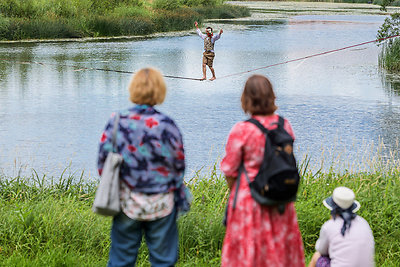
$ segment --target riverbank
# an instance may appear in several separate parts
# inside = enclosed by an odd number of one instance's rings
[[[83,175],[72,175],[51,179],[44,176],[40,177],[35,174],[27,179],[18,178],[1,177],[0,182],[0,249],[0,261],[6,266],[105,266],[108,259],[110,219],[92,214],[91,207],[97,182],[83,182],[89,179]],[[329,217],[329,212],[322,204],[322,200],[331,194],[332,190],[339,185],[347,186],[354,190],[361,205],[359,214],[369,222],[374,234],[376,245],[376,265],[382,267],[400,266],[400,223],[398,199],[400,192],[400,167],[383,168],[382,166],[370,172],[356,173],[313,172],[303,170],[303,179],[296,204],[299,224],[303,239],[307,262],[314,251],[314,246],[321,226]],[[179,218],[180,240],[180,254],[177,266],[219,266],[222,244],[225,230],[221,222],[228,194],[228,190],[223,177],[215,172],[215,168],[211,168],[209,175],[203,177],[195,176],[190,179],[188,185],[194,196],[191,212]],[[142,246],[138,261],[138,266],[148,266],[148,255],[144,245]]]
[[[96,1],[90,0],[84,1],[62,0],[55,0],[50,4],[45,1],[37,0],[26,0],[22,2],[13,0],[1,0],[0,5],[0,40],[5,41],[25,40],[60,39],[78,40],[82,38],[91,38],[125,36],[142,36],[160,32],[179,31],[193,28],[194,22],[212,18],[236,18],[250,15],[249,10],[245,7],[223,4],[223,1],[215,0],[205,1],[187,1],[159,0],[150,1],[142,0],[120,0],[110,1],[102,0]]]
[[[257,20],[280,19],[287,19],[294,16],[307,15],[387,15],[400,11],[400,7],[388,7],[386,11],[382,11],[379,5],[368,4],[364,3],[344,3],[322,2],[306,2],[284,1],[274,2],[276,1],[233,1],[225,3],[249,8],[251,12],[251,17],[242,18],[237,20]]]

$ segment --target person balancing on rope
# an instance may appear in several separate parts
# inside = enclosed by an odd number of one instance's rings
[[[196,20],[195,24],[197,33],[204,41],[204,46],[203,59],[202,66],[203,76],[200,80],[206,80],[206,66],[208,66],[209,67],[212,74],[212,78],[209,80],[212,81],[216,79],[215,72],[213,66],[213,61],[215,56],[214,49],[214,44],[220,37],[223,32],[222,28],[219,33],[215,35],[213,35],[213,31],[211,27],[207,27],[206,30],[206,34],[202,33],[198,26],[198,22]]]

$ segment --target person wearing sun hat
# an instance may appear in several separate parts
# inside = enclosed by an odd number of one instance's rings
[[[309,267],[371,267],[375,266],[374,259],[374,240],[372,231],[367,221],[356,213],[361,207],[360,203],[355,199],[355,195],[353,191],[346,187],[338,187],[333,191],[332,196],[327,198],[323,201],[323,205],[330,210],[331,215],[331,219],[324,223],[321,229],[319,238],[316,243],[316,251],[311,260]]]

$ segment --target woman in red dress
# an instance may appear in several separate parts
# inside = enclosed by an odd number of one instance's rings
[[[239,122],[231,129],[226,146],[226,154],[221,163],[221,169],[225,175],[231,193],[228,204],[227,225],[222,251],[222,267],[301,267],[305,266],[303,245],[298,225],[294,202],[286,204],[284,214],[279,213],[277,207],[269,206],[261,206],[252,198],[247,180],[242,172],[235,208],[232,208],[235,195],[236,181],[242,160],[251,182],[257,174],[263,160],[265,141],[265,136],[255,125],[249,122]],[[252,117],[256,119],[268,129],[273,129],[278,121],[279,116],[274,113],[277,108],[275,104],[275,95],[270,82],[266,77],[259,75],[254,75],[247,80],[241,99],[242,107],[245,113],[249,113]],[[285,118],[284,129],[294,138],[294,134],[290,123]]]

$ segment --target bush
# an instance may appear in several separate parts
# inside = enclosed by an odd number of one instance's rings
[[[379,65],[387,70],[391,72],[400,72],[400,39],[396,38],[390,45],[386,44],[383,47],[379,56]]]
[[[191,28],[195,21],[200,21],[201,19],[198,13],[188,8],[181,8],[175,11],[161,10],[157,13],[157,16],[153,19],[157,32],[166,31],[177,31],[186,29]]]
[[[381,45],[384,41],[384,44],[379,57],[379,65],[387,70],[396,72],[400,72],[400,41],[398,37],[387,40],[378,41]],[[377,35],[377,39],[387,38],[393,36],[400,35],[400,13],[393,13],[390,17],[385,19],[385,21],[380,28]]]
[[[206,18],[211,19],[225,19],[250,16],[250,12],[248,8],[238,6],[226,5],[221,5],[223,6],[211,7],[200,7],[194,8],[195,11]]]
[[[95,36],[107,36],[130,35],[139,35],[148,34],[154,32],[155,28],[154,24],[150,20],[142,19],[119,18],[101,17],[100,16],[94,18],[90,23],[89,27],[91,31],[95,32]]]
[[[138,6],[119,5],[121,6],[116,7],[110,15],[110,16],[122,18],[148,18],[148,19],[152,16],[152,12],[149,10],[145,8]]]
[[[153,8],[158,9],[164,10],[168,10],[172,11],[177,9],[180,7],[180,3],[176,0],[154,0],[153,3]]]
[[[181,4],[190,7],[197,7],[202,6],[209,7],[221,5],[223,4],[224,0],[181,0]]]
[[[1,40],[5,40],[9,38],[10,35],[9,30],[10,24],[10,20],[8,18],[4,18],[4,17],[0,15],[0,38]]]
[[[151,6],[147,0],[23,0],[0,0],[0,39],[7,40],[54,38],[70,38],[108,36],[133,35],[144,35],[159,32],[191,29],[195,20],[200,22],[205,18],[231,18],[249,16],[249,9],[242,7],[226,5],[219,6],[224,0],[154,0]],[[196,6],[195,10],[187,6]]]

